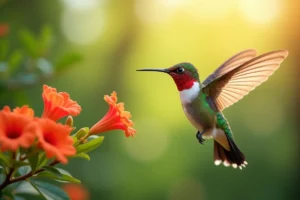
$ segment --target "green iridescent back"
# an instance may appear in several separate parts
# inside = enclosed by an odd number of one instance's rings
[[[228,136],[232,139],[233,139],[233,135],[232,131],[228,122],[222,113],[223,112],[219,112],[216,114],[217,120],[217,127],[222,129],[225,133]]]

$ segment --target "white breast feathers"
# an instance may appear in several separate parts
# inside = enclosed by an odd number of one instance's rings
[[[184,104],[191,103],[198,95],[200,91],[200,87],[198,82],[194,82],[192,87],[189,89],[187,89],[180,91],[180,97],[183,105]]]

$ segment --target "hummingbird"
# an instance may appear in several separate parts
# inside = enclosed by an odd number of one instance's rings
[[[288,50],[279,50],[273,51],[257,56],[256,50],[252,49],[248,49],[237,54],[226,61],[201,83],[198,72],[193,64],[186,62],[179,63],[169,68],[161,69],[155,69],[151,68],[143,69],[139,69],[136,71],[147,71],[162,72],[168,74],[173,78],[178,90],[183,110],[188,120],[197,130],[196,137],[202,145],[206,139],[214,139],[214,164],[219,166],[222,162],[224,166],[231,166],[234,168],[241,168],[246,167],[247,163],[244,155],[234,141],[233,134],[230,126],[222,111],[226,108],[237,102],[241,99],[256,87],[268,79],[279,67],[288,54]]]

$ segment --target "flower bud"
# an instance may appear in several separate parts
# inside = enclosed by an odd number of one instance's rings
[[[69,115],[66,120],[65,123],[65,125],[67,125],[71,127],[73,127],[73,117]]]

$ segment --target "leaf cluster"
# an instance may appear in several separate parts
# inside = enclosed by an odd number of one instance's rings
[[[0,199],[14,199],[22,197],[24,198],[28,195],[37,195],[44,199],[60,199],[64,200],[69,198],[59,185],[62,183],[82,183],[78,179],[74,177],[68,172],[58,167],[59,162],[54,159],[48,159],[44,152],[35,148],[23,149],[22,148],[15,153],[9,152],[0,152]],[[78,158],[90,161],[88,153],[100,146],[102,144],[104,137],[102,136],[92,136],[87,138],[89,128],[82,128],[72,135],[76,149],[76,155],[69,157],[69,159]],[[24,190],[25,185],[27,189]]]

